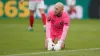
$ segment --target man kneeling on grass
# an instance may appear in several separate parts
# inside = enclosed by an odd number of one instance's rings
[[[60,50],[64,48],[65,46],[64,41],[66,37],[66,35],[68,31],[70,23],[70,19],[68,13],[64,11],[64,7],[62,3],[60,2],[59,2],[55,4],[54,9],[55,10],[51,10],[48,14],[48,17],[46,21],[46,36],[45,47],[49,50]],[[55,40],[57,40],[57,43],[55,43]]]

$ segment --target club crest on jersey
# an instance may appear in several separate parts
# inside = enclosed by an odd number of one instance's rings
[[[60,26],[61,25],[65,24],[62,22],[64,21],[60,22]]]

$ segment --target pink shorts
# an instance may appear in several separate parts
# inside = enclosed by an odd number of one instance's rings
[[[50,36],[53,41],[56,39],[60,40],[62,35],[62,32],[51,32],[51,35]]]

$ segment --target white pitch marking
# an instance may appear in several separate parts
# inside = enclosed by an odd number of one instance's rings
[[[44,54],[53,53],[62,52],[66,52],[70,51],[73,52],[78,51],[82,51],[91,50],[89,51],[94,50],[100,50],[100,48],[91,48],[87,49],[79,49],[73,50],[69,50],[57,51],[52,51],[42,52],[30,53],[17,54],[7,55],[3,55],[6,56],[16,56],[29,55],[33,55]]]

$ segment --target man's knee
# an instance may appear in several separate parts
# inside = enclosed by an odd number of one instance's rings
[[[42,15],[43,14],[45,13],[44,10],[44,9],[39,9],[39,11]]]
[[[48,46],[48,42],[49,41],[45,40],[45,46],[46,50]]]
[[[65,48],[65,44],[63,43],[62,42],[61,49],[64,49]]]
[[[30,10],[30,15],[33,16],[34,15],[34,11],[32,10]]]

